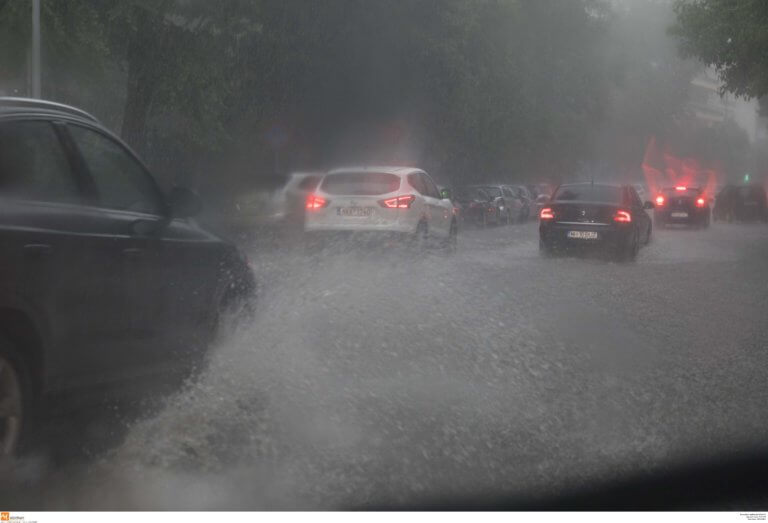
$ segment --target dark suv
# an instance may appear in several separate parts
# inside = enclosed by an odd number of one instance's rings
[[[54,396],[62,397],[79,390],[129,390],[116,385],[136,384],[186,373],[198,364],[214,334],[223,308],[251,302],[256,288],[252,273],[238,249],[186,219],[200,210],[200,201],[189,190],[175,189],[164,195],[144,165],[126,145],[85,112],[67,106],[35,100],[0,98],[0,456],[12,453],[28,415]]]

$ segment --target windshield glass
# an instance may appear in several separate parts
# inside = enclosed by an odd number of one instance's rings
[[[400,178],[394,174],[365,172],[363,173],[343,173],[327,175],[323,180],[320,187],[326,193],[338,195],[379,195],[394,192],[400,187]]]
[[[502,192],[501,188],[497,187],[489,187],[483,186],[482,189],[483,191],[493,198],[497,198],[502,196]]]
[[[622,199],[622,190],[620,187],[595,184],[586,184],[582,185],[567,185],[559,187],[553,198],[554,201],[578,201],[608,203],[621,203]]]
[[[734,521],[765,520],[768,488],[768,405],[768,0],[0,0],[0,523],[44,522],[63,512],[157,511],[163,519],[183,518],[187,511],[293,511],[491,508],[593,509],[734,510]]]
[[[679,196],[691,197],[695,197],[701,195],[702,193],[701,189],[697,188],[688,188],[684,189],[674,188],[666,188],[663,192],[666,196],[671,197]]]
[[[456,191],[456,199],[460,201],[468,201],[473,200],[488,201],[488,194],[483,190],[478,188],[472,187],[459,187]]]

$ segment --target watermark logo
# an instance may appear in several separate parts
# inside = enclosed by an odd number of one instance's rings
[[[8,512],[0,512],[0,521],[10,521],[10,513]]]

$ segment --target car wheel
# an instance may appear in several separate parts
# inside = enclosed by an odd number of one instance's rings
[[[426,222],[422,221],[417,225],[417,228],[413,235],[411,239],[411,245],[414,251],[420,252],[426,249],[428,238],[428,227]]]
[[[448,238],[444,241],[444,248],[445,252],[449,254],[453,254],[457,251],[458,235],[458,227],[455,219],[450,226],[449,234]]]
[[[639,249],[639,234],[636,229],[627,243],[621,242],[616,246],[614,259],[618,262],[634,261],[636,259]]]
[[[548,258],[554,256],[554,251],[553,247],[544,240],[540,239],[539,244],[539,251],[542,256]]]
[[[631,261],[635,261],[639,253],[640,247],[640,233],[636,230],[634,234],[634,239],[630,247],[629,260]]]
[[[31,411],[30,406],[30,389],[26,373],[20,358],[11,343],[3,338],[0,338],[0,462],[15,455],[26,423],[25,412]]]

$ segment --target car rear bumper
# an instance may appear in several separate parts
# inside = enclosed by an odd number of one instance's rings
[[[631,227],[608,225],[572,224],[553,223],[545,225],[541,224],[539,229],[540,233],[540,240],[549,247],[565,249],[615,248],[625,245],[631,234]],[[569,231],[588,232],[593,232],[597,234],[597,238],[593,239],[569,238]]]
[[[674,224],[679,224],[683,225],[688,224],[696,224],[705,222],[709,214],[709,210],[697,210],[693,211],[689,210],[676,210],[665,210],[661,211],[657,210],[654,213],[654,218],[657,223]],[[684,211],[688,216],[674,216],[675,213],[679,213]]]
[[[398,234],[411,233],[415,232],[416,225],[400,221],[396,222],[378,223],[356,223],[352,224],[321,222],[314,222],[308,219],[305,223],[305,232],[310,233],[343,233],[347,234],[354,233],[394,233]]]

